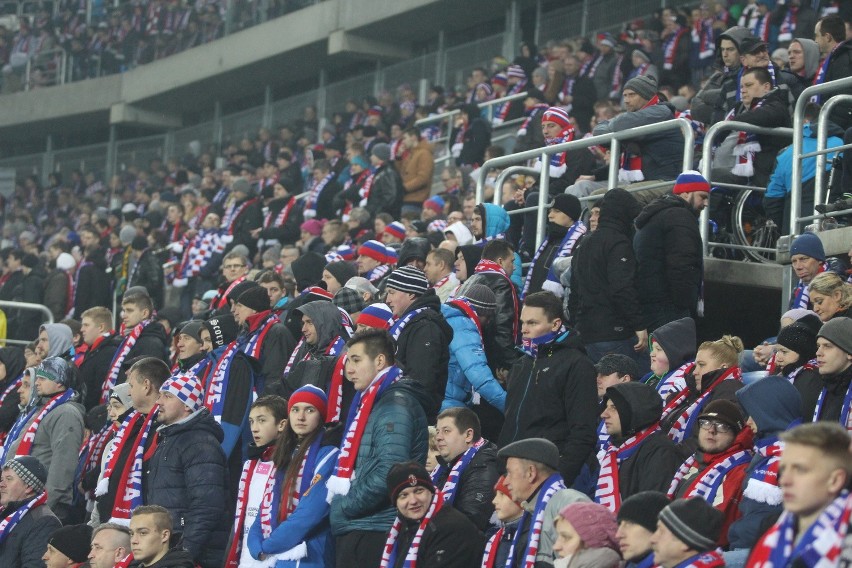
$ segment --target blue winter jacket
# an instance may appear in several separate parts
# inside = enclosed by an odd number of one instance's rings
[[[766,197],[773,198],[782,198],[787,196],[791,190],[792,182],[792,145],[787,147],[778,154],[776,165],[767,187]],[[803,137],[803,153],[810,153],[817,150],[816,134],[810,124],[805,124],[802,131]],[[813,157],[805,158],[802,162],[801,179],[803,183],[815,177],[817,158]],[[827,136],[826,148],[832,148],[843,145],[843,140],[836,136]],[[835,154],[831,153],[826,156],[825,170],[829,171],[831,167],[831,161]]]
[[[331,528],[334,535],[339,536],[355,531],[389,531],[398,512],[390,501],[387,488],[387,474],[394,464],[409,461],[425,462],[428,445],[428,431],[425,410],[431,403],[429,396],[420,383],[407,379],[401,379],[389,387],[375,403],[367,422],[356,459],[351,487],[347,495],[334,497],[331,504]]]
[[[483,206],[485,210],[484,223],[485,221],[484,232],[485,238],[494,237],[501,234],[505,235],[510,226],[510,219],[507,211],[501,207],[497,205],[486,202]],[[514,257],[514,269],[510,279],[519,291],[523,286],[521,257],[516,251]],[[482,244],[487,244],[483,239]]]
[[[263,539],[260,516],[259,514],[248,532],[247,543],[251,555],[256,558],[262,553],[268,555],[280,554],[304,542],[307,547],[307,556],[299,560],[276,560],[275,568],[332,568],[335,564],[335,555],[334,540],[331,534],[329,522],[329,506],[326,501],[327,493],[326,482],[334,471],[338,450],[337,446],[323,446],[319,450],[314,471],[304,473],[313,477],[312,486],[301,497],[295,510],[280,524],[273,526],[272,532],[268,538]],[[276,480],[275,493],[280,498],[280,485],[283,481],[283,472],[279,472]],[[276,500],[273,504],[273,510],[277,510],[280,503]]]
[[[441,312],[453,331],[453,338],[450,344],[450,359],[445,397],[441,409],[471,405],[473,389],[490,404],[502,412],[504,412],[506,392],[494,377],[488,365],[480,335],[475,323],[459,309],[449,304],[441,304]]]

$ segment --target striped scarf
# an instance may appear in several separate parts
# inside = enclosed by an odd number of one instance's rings
[[[210,373],[204,398],[204,405],[210,412],[216,422],[221,424],[222,417],[224,412],[225,401],[230,375],[230,368],[239,349],[237,342],[233,340],[225,349],[213,368],[212,373]]]
[[[755,442],[754,452],[761,458],[751,468],[748,480],[746,481],[743,496],[749,499],[774,506],[780,505],[782,501],[782,494],[778,484],[779,476],[780,457],[783,451],[783,443],[774,435]]]
[[[234,227],[236,221],[246,208],[258,201],[256,198],[246,200],[241,204],[239,205],[235,202],[230,205],[226,211],[221,223],[221,228],[225,230],[226,235],[231,236],[233,235]]]
[[[780,25],[777,40],[779,42],[787,42],[792,40],[797,26],[797,20],[799,8],[798,6],[790,6],[787,11]]]
[[[47,493],[42,491],[27,502],[22,506],[0,521],[0,545],[2,545],[23,517],[33,509],[46,504],[47,498]]]
[[[620,509],[622,498],[620,491],[619,466],[623,461],[631,457],[648,437],[661,430],[658,422],[644,429],[617,446],[610,442],[608,446],[598,454],[598,460],[601,465],[594,497],[594,501],[606,507],[615,514]]]
[[[214,254],[219,254],[223,252],[226,244],[222,237],[221,230],[213,229],[203,229],[191,239],[184,238],[182,242],[183,252],[174,285],[180,287],[185,284],[188,279],[198,275],[207,264]]]
[[[69,389],[55,395],[43,406],[40,409],[31,423],[26,429],[16,450],[16,456],[27,456],[31,454],[33,447],[36,434],[39,427],[44,418],[53,410],[76,395],[76,391]]]
[[[248,508],[249,491],[251,487],[251,482],[256,472],[263,475],[264,471],[258,471],[258,466],[267,471],[273,468],[270,461],[259,458],[245,461],[242,470],[239,481],[237,502],[235,510],[233,536],[226,554],[224,568],[238,568],[245,530],[246,512]],[[270,478],[274,477],[274,470],[269,474]]]
[[[316,217],[316,210],[321,194],[325,188],[331,181],[334,177],[334,172],[330,172],[323,178],[313,184],[305,201],[303,215],[308,219]]]
[[[677,565],[675,568],[725,568],[726,564],[720,549],[717,549],[712,551],[701,553],[690,558]]]
[[[427,525],[434,515],[442,509],[445,499],[440,491],[435,491],[430,506],[425,515],[420,521],[418,528],[406,553],[404,561],[402,565],[403,568],[416,568],[420,544]],[[396,564],[396,559],[399,553],[397,542],[402,528],[403,522],[401,518],[397,516],[390,530],[383,552],[380,564],[380,568],[393,568]]]
[[[100,404],[107,404],[110,391],[115,387],[122,366],[129,353],[133,348],[142,332],[148,325],[154,321],[152,316],[133,327],[130,332],[122,340],[111,361],[109,370],[102,386],[101,393]]]
[[[124,466],[118,487],[116,500],[114,504],[110,521],[128,525],[133,510],[138,506],[143,504],[142,477],[143,463],[145,459],[145,447],[158,413],[158,407],[154,406],[145,419],[131,449],[132,461]]]
[[[564,294],[564,290],[558,278],[553,271],[553,263],[556,259],[571,256],[578,241],[587,231],[586,225],[581,221],[575,221],[568,229],[551,260],[546,279],[542,285],[542,289],[550,292],[561,298]],[[530,286],[534,271],[530,269],[527,274],[520,297],[522,301],[530,291]],[[540,245],[533,258],[532,265],[534,267],[543,253],[550,245],[550,239],[547,239]]]
[[[707,467],[692,479],[683,497],[685,498],[698,497],[712,505],[715,501],[717,492],[722,485],[727,474],[735,468],[750,463],[752,453],[746,450],[729,449],[725,454],[714,456],[714,461]],[[668,498],[673,500],[685,476],[693,469],[700,466],[694,454],[684,462],[676,473],[668,490]]]
[[[394,322],[390,328],[389,332],[394,341],[398,341],[405,328],[415,317],[429,308],[427,307],[422,307],[415,309],[408,312]]]
[[[540,542],[545,511],[547,504],[556,492],[566,488],[560,473],[553,473],[542,485],[539,489],[538,496],[532,514],[525,511],[522,517],[508,554],[509,562],[514,562],[515,552],[518,547],[522,529],[527,523],[532,522],[529,530],[522,563],[518,564],[518,568],[534,568]]]
[[[715,52],[715,48],[713,39],[712,20],[703,20],[699,19],[694,22],[691,34],[692,43],[697,46],[698,57],[701,62],[713,58]]]
[[[811,303],[809,293],[809,284],[799,280],[799,281],[793,293],[789,308],[794,309],[798,308],[807,309],[811,309]],[[818,274],[828,271],[828,264],[824,261],[820,266],[817,273]]]
[[[447,478],[441,489],[445,502],[451,505],[454,503],[461,475],[462,475],[479,450],[486,442],[486,438],[480,438],[475,444],[470,447],[458,458],[456,462],[450,470]],[[432,482],[437,485],[437,480],[441,478],[447,469],[448,466],[439,464],[431,473]]]
[[[626,149],[622,153],[620,158],[619,181],[627,183],[631,183],[644,181],[644,174],[642,170],[642,159],[641,155],[635,154]],[[659,104],[659,96],[655,94],[640,110]]]
[[[677,52],[677,49],[683,36],[687,33],[687,28],[679,27],[680,28],[671,34],[665,39],[663,44],[664,58],[664,69],[668,71],[673,69]]]
[[[531,124],[535,127],[533,122],[540,114],[548,109],[549,105],[543,103],[539,103],[525,110],[524,113],[525,119],[521,126],[517,132],[517,136],[522,136],[526,135]]]
[[[846,391],[842,405],[839,423],[848,430],[846,431],[852,431],[852,412],[850,412],[850,408],[852,408],[852,384],[850,384]],[[820,420],[823,412],[823,407],[828,389],[823,388],[818,398],[814,412],[813,421],[816,422]]]
[[[109,482],[118,464],[118,458],[121,453],[124,446],[129,440],[128,436],[138,422],[144,420],[145,416],[134,410],[126,415],[116,430],[115,437],[115,441],[107,457],[107,462],[102,474],[101,479],[98,483],[94,494],[99,497],[106,494],[108,491]]]
[[[741,373],[739,367],[735,366],[724,370],[711,384],[706,387],[692,403],[683,410],[668,433],[668,437],[676,443],[680,443],[690,436],[701,410],[716,387],[726,380],[732,380],[741,381]],[[664,419],[677,410],[683,403],[687,401],[692,393],[692,388],[687,387],[674,396],[665,407],[662,414]]]

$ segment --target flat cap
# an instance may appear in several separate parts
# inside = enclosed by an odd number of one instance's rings
[[[544,464],[554,470],[559,470],[559,452],[557,446],[552,442],[543,438],[530,438],[519,440],[507,445],[498,452],[498,457],[503,458],[507,458],[511,457],[528,460]]]

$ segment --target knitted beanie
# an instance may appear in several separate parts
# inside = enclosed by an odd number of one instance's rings
[[[179,399],[193,412],[199,410],[203,404],[203,395],[201,381],[193,375],[178,374],[167,379],[160,388],[160,392],[167,392]]]
[[[204,322],[204,325],[210,334],[213,347],[221,347],[235,340],[238,334],[239,329],[234,317],[232,314],[225,314]]]
[[[435,492],[435,486],[424,466],[416,462],[411,461],[395,464],[389,471],[387,477],[387,487],[391,502],[395,505],[397,498],[402,491],[408,488],[419,486],[425,487],[433,493]]]
[[[252,280],[243,280],[243,281],[235,285],[228,294],[227,299],[232,302],[236,302],[241,295],[246,291],[252,288],[260,287],[258,283]]]
[[[318,236],[322,233],[323,223],[318,220],[314,219],[310,219],[303,222],[300,226],[300,230],[308,233],[313,236]]]
[[[657,80],[655,77],[648,75],[642,75],[633,78],[626,82],[623,88],[623,92],[628,89],[633,91],[645,100],[651,100],[657,93],[658,87]]]
[[[710,192],[711,188],[709,182],[699,172],[692,170],[687,170],[679,175],[672,190],[674,194],[681,194],[693,192]]]
[[[822,323],[816,315],[806,315],[803,319],[781,329],[776,340],[778,344],[795,352],[800,356],[799,364],[803,364],[815,357],[817,346],[816,341],[817,335],[821,328]]]
[[[698,416],[698,420],[705,419],[715,420],[726,424],[731,427],[738,433],[742,430],[745,424],[745,418],[737,404],[729,400],[722,399],[718,399],[709,403]]]
[[[498,479],[493,489],[494,489],[495,493],[498,492],[503,494],[511,500],[512,498],[511,492],[507,484],[506,485],[505,475],[501,475]]]
[[[389,234],[402,241],[405,239],[406,231],[405,227],[400,221],[394,221],[385,227],[384,232]]]
[[[680,540],[691,549],[701,553],[715,549],[721,532],[723,523],[723,514],[699,496],[687,499],[677,499],[663,509],[660,513],[658,519]]]
[[[511,79],[512,77],[526,80],[527,76],[524,70],[521,66],[516,64],[513,64],[508,67],[506,71],[506,76]]]
[[[36,368],[35,375],[36,378],[43,378],[64,386],[70,388],[71,375],[68,362],[61,358],[56,356],[47,358]]]
[[[201,336],[201,331],[204,326],[202,321],[194,320],[188,322],[180,328],[178,335],[186,335],[190,337],[199,343],[203,343]]]
[[[357,270],[352,264],[342,261],[338,261],[334,262],[331,262],[325,266],[325,270],[329,272],[339,283],[342,287],[351,278],[357,276]]]
[[[439,214],[443,213],[445,202],[443,198],[438,195],[436,195],[426,200],[423,204],[423,207],[430,209],[434,211]]]
[[[641,526],[652,533],[656,531],[658,515],[670,502],[666,494],[656,491],[644,491],[632,495],[623,501],[617,515],[617,522],[625,521],[633,523]]]
[[[550,122],[558,124],[563,130],[570,128],[571,126],[569,114],[563,108],[554,106],[547,109],[542,115],[541,123]]]
[[[459,298],[467,301],[474,309],[478,316],[494,316],[496,309],[496,297],[493,291],[487,286],[480,284],[474,284],[469,286]]]
[[[562,212],[573,220],[578,220],[582,213],[582,206],[578,198],[574,195],[562,193],[556,196],[551,204],[552,209]]]
[[[130,394],[130,386],[128,382],[125,382],[117,385],[110,390],[108,399],[117,399],[127,410],[132,406],[132,400]]]
[[[61,527],[52,533],[48,544],[61,553],[74,563],[81,563],[86,562],[91,548],[90,543],[92,536],[92,527],[86,524],[75,524]]]
[[[416,296],[421,296],[426,293],[429,287],[428,281],[423,271],[413,266],[403,266],[393,271],[387,279],[386,288],[414,294]]]
[[[800,254],[813,258],[819,261],[825,261],[826,257],[823,245],[819,237],[815,233],[807,232],[795,238],[790,248],[790,257]]]
[[[383,162],[388,162],[391,157],[391,149],[389,145],[385,143],[379,143],[375,144],[371,151],[371,155],[376,157]]]
[[[377,303],[366,306],[360,313],[356,321],[356,325],[363,325],[372,328],[388,330],[391,326],[393,319],[393,315],[392,311],[388,305],[383,303]]]
[[[852,319],[845,317],[835,317],[824,324],[821,328],[817,336],[826,339],[848,354],[852,354]]]
[[[59,254],[56,260],[56,267],[61,270],[68,271],[74,269],[76,266],[76,262],[71,254],[64,252]]]
[[[597,503],[589,502],[576,502],[568,505],[560,511],[560,516],[571,524],[576,533],[580,536],[586,548],[609,548],[615,551],[619,550],[615,534],[617,530],[615,515],[606,507]]]
[[[38,459],[31,456],[17,456],[9,460],[3,465],[3,469],[10,469],[21,478],[23,482],[37,494],[43,491],[47,478],[47,472],[44,466]]]
[[[241,294],[237,300],[238,303],[255,311],[256,312],[262,312],[270,309],[270,300],[268,292],[266,289],[258,285],[250,288]]]
[[[358,256],[365,256],[383,264],[387,264],[387,250],[384,244],[376,240],[368,240],[358,248]]]
[[[359,312],[364,309],[365,303],[361,294],[354,289],[343,287],[335,294],[332,300],[335,306],[344,310],[350,315]]]
[[[137,235],[136,228],[132,225],[124,225],[119,232],[119,240],[123,246],[130,246],[133,240]]]
[[[313,385],[305,385],[292,393],[287,402],[288,406],[288,415],[296,403],[306,403],[315,407],[320,413],[324,417],[327,411],[327,395],[323,390]]]

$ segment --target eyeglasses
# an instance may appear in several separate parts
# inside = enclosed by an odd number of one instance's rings
[[[236,270],[241,268],[245,266],[245,264],[232,264],[228,265],[223,265],[223,269],[230,270]]]
[[[719,433],[728,433],[733,431],[733,427],[725,423],[719,421],[707,419],[699,419],[698,423],[700,428],[704,430],[708,430],[713,429]]]

